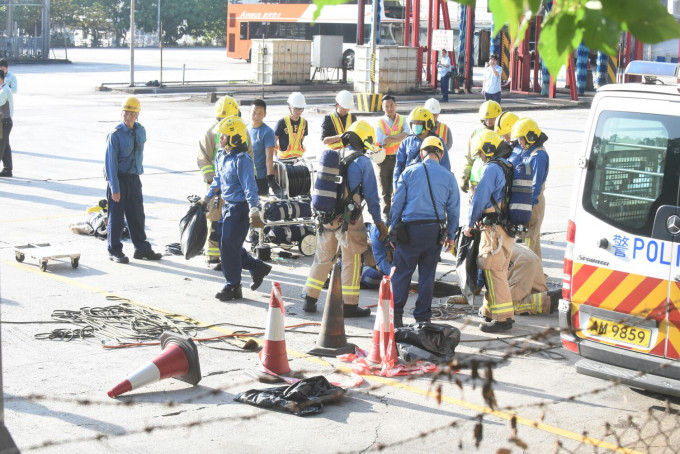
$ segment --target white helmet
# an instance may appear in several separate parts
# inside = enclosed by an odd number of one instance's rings
[[[372,160],[375,164],[380,165],[384,161],[386,157],[386,153],[384,148],[377,148],[373,151],[369,151],[365,153],[365,156]]]
[[[354,99],[352,93],[346,90],[341,90],[337,95],[335,99],[336,103],[341,107],[345,109],[350,109],[350,110],[354,108]]]
[[[434,98],[430,98],[425,102],[424,107],[428,110],[434,115],[436,115],[440,114],[441,110],[440,104],[438,100]]]
[[[288,98],[287,102],[291,107],[298,108],[302,108],[302,109],[306,108],[306,102],[304,97],[302,93],[298,92],[292,92]]]

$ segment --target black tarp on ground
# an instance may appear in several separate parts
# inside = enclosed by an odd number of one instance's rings
[[[448,362],[452,360],[454,356],[455,350],[460,341],[461,334],[458,328],[445,324],[440,324],[429,322],[420,322],[414,324],[405,326],[395,330],[395,342],[397,342],[399,354],[406,361],[424,360],[434,362]]]
[[[208,232],[206,213],[202,206],[198,203],[192,203],[189,209],[183,218],[179,222],[181,251],[187,260],[193,257],[200,255],[206,241]]]

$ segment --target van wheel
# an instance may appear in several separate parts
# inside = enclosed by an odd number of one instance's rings
[[[348,49],[343,53],[342,60],[342,68],[346,70],[354,70],[355,54],[354,50]]]

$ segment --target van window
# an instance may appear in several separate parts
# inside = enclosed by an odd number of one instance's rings
[[[589,161],[583,204],[588,212],[629,233],[650,236],[656,211],[660,205],[678,205],[678,167],[680,163],[680,119],[674,116],[624,112],[605,111],[599,117]]]

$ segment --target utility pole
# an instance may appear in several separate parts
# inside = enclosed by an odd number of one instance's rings
[[[135,15],[135,0],[130,0],[130,62],[130,82],[129,86],[134,88],[134,65],[135,27],[134,17]]]

